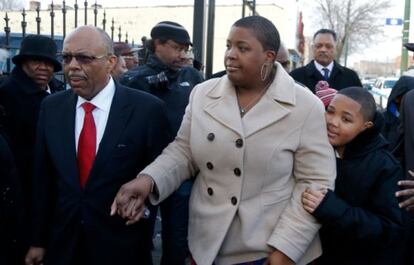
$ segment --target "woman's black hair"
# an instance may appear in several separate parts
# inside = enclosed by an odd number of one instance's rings
[[[276,53],[278,52],[280,45],[280,36],[278,31],[274,24],[269,20],[263,17],[259,16],[249,16],[240,19],[233,24],[233,27],[239,27],[249,29],[255,35],[257,39],[262,45],[265,50],[272,50]]]

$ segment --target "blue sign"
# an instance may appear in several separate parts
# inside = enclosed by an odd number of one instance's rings
[[[386,25],[395,26],[399,26],[403,24],[403,19],[399,18],[386,18],[386,23],[385,23]]]

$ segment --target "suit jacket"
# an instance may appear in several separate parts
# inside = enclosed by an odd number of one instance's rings
[[[332,187],[335,175],[335,159],[333,150],[328,141],[324,116],[324,108],[321,102],[305,88],[296,84],[278,63],[275,79],[260,101],[241,119],[235,89],[226,75],[219,79],[211,79],[195,87],[193,91],[180,129],[176,138],[153,163],[142,171],[154,178],[159,195],[151,198],[154,203],[161,201],[176,189],[183,180],[198,172],[190,197],[189,247],[193,257],[198,265],[225,264],[233,264],[266,257],[275,247],[297,262],[306,263],[320,254],[319,242],[311,243],[317,233],[319,226],[315,219],[302,208],[301,194],[309,185]]]
[[[134,225],[126,226],[125,221],[119,217],[109,215],[111,204],[120,186],[135,177],[137,173],[155,158],[170,140],[169,129],[164,107],[162,102],[149,94],[128,88],[117,84],[105,130],[90,175],[84,188],[80,188],[75,145],[75,117],[77,96],[70,90],[48,97],[42,104],[38,124],[34,178],[34,205],[32,245],[47,247],[45,265],[70,264],[80,238],[83,238],[82,250],[87,251],[89,258],[84,264],[146,264],[141,262],[143,257],[150,254],[151,246],[146,239],[145,231],[149,231],[149,221],[143,220]]]
[[[356,72],[339,64],[334,60],[334,65],[331,73],[327,82],[329,83],[330,87],[335,89],[340,90],[347,87],[353,86],[357,86],[362,87],[361,82]],[[324,79],[320,72],[317,69],[314,64],[314,59],[310,63],[305,66],[293,70],[290,74],[296,81],[303,84],[307,87],[315,94],[315,86],[317,82]]]

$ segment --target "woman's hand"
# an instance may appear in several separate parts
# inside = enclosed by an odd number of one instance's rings
[[[265,265],[294,265],[295,263],[287,256],[283,253],[278,250],[274,250],[269,256],[267,260],[264,264]]]
[[[144,174],[143,175],[139,175],[134,179],[123,185],[118,192],[112,204],[111,209],[111,216],[117,214],[124,218],[128,220],[126,224],[129,225],[135,223],[140,220],[141,217],[145,217],[145,201],[149,194],[153,185],[152,177]]]
[[[328,190],[324,189],[318,190],[314,190],[307,188],[302,194],[302,199],[303,207],[307,212],[312,213],[314,212],[321,202],[325,196]]]

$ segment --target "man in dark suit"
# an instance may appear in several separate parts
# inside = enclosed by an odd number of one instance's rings
[[[34,178],[34,193],[32,246],[26,256],[26,264],[65,265],[76,265],[151,264],[151,236],[147,234],[149,224],[147,220],[127,226],[120,217],[110,217],[110,208],[112,200],[123,183],[134,178],[137,172],[142,169],[158,155],[170,140],[168,123],[163,103],[152,95],[125,87],[114,82],[110,73],[116,62],[111,39],[103,30],[90,26],[84,26],[76,29],[65,38],[62,54],[65,76],[72,89],[48,98],[42,104],[38,124]]]
[[[12,60],[16,66],[0,86],[0,103],[4,108],[4,127],[5,137],[8,141],[13,154],[17,169],[19,186],[21,183],[23,206],[18,208],[19,213],[14,221],[14,228],[10,227],[10,250],[9,252],[10,256],[15,256],[15,261],[8,264],[23,264],[24,260],[24,256],[29,246],[27,240],[28,216],[30,212],[31,200],[31,181],[33,168],[34,150],[36,126],[41,102],[50,94],[60,91],[64,89],[63,83],[53,78],[54,72],[61,71],[61,65],[56,57],[57,47],[54,40],[46,36],[34,35],[29,35],[22,40],[19,54],[13,57]]]
[[[312,47],[314,58],[310,63],[305,66],[293,70],[290,74],[296,81],[305,85],[315,94],[315,86],[320,80],[324,80],[328,82],[330,87],[338,90],[352,86],[362,86],[361,82],[357,74],[352,70],[338,64],[335,60],[336,43],[337,39],[336,33],[334,31],[327,29],[320,29],[314,34]]]

